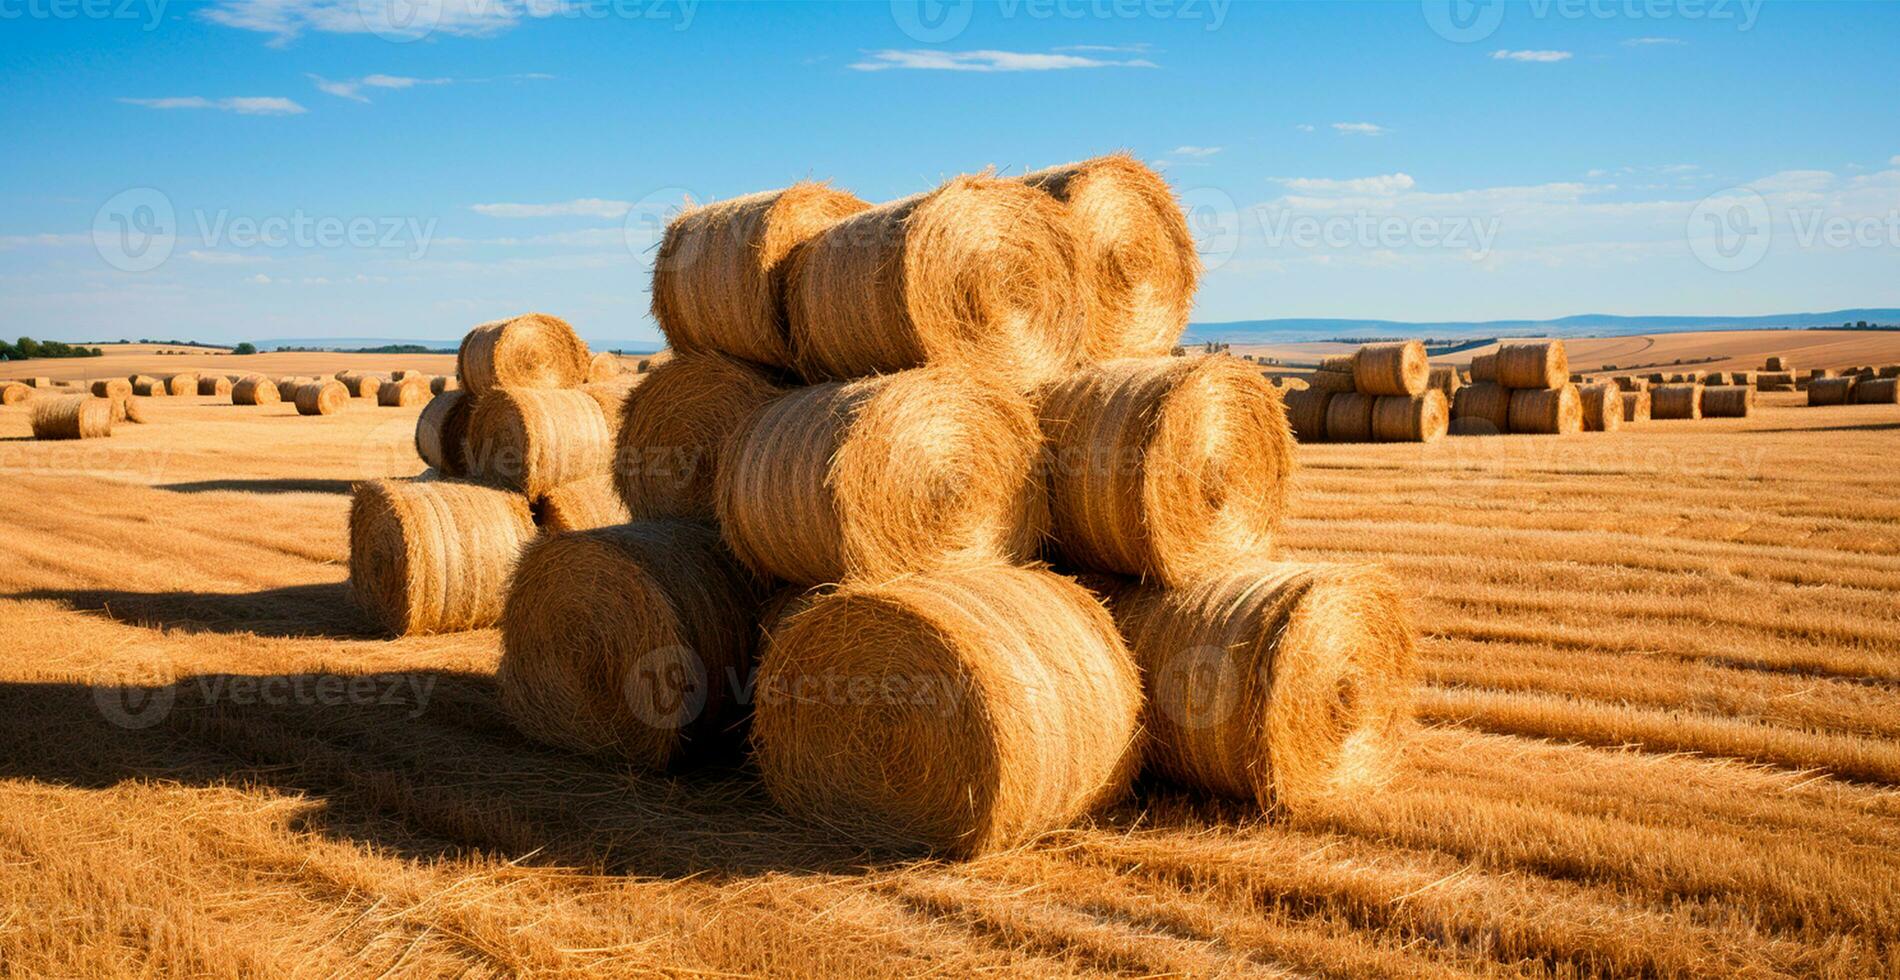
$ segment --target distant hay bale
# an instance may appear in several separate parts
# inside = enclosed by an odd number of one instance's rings
[[[1356,351],[1352,353],[1324,356],[1320,362],[1316,370],[1343,374],[1351,376],[1355,369]]]
[[[1459,389],[1454,399],[1450,433],[1462,435],[1495,435],[1509,432],[1510,390],[1493,382],[1475,382]]]
[[[122,399],[130,397],[133,393],[133,386],[129,380],[116,378],[93,380],[90,385],[91,394],[96,397],[112,399]]]
[[[521,548],[535,533],[526,499],[512,493],[454,481],[373,481],[357,484],[350,513],[350,584],[357,603],[391,634],[402,635],[448,632],[489,627],[499,620],[511,573]]]
[[[1559,389],[1568,384],[1569,364],[1565,346],[1562,339],[1536,342],[1515,342],[1502,344],[1497,354],[1496,366],[1498,383],[1513,389]]]
[[[1327,440],[1333,442],[1370,442],[1373,437],[1373,414],[1376,396],[1355,392],[1341,392],[1334,395],[1327,405],[1326,428]]]
[[[1363,345],[1353,359],[1353,373],[1356,391],[1379,396],[1410,396],[1422,393],[1429,384],[1431,369],[1422,343],[1416,340]]]
[[[1576,386],[1566,382],[1554,388],[1534,388],[1512,389],[1509,412],[1509,432],[1520,434],[1574,434],[1583,430],[1582,404]]]
[[[33,389],[24,383],[7,381],[9,382],[0,382],[0,404],[11,405],[22,403],[32,397]]]
[[[1852,396],[1854,404],[1891,404],[1900,403],[1900,377],[1857,380],[1852,391]]]
[[[1817,368],[1809,369],[1808,376],[1810,380],[1834,378],[1838,375],[1833,369]]]
[[[773,367],[791,367],[792,355],[786,318],[788,259],[797,247],[843,218],[871,207],[868,203],[847,192],[808,180],[780,190],[753,194],[686,210],[669,223],[654,263],[651,310],[672,348],[683,353],[718,353]]]
[[[1619,430],[1624,419],[1622,391],[1616,385],[1599,383],[1586,385],[1578,388],[1584,431],[1611,432]]]
[[[189,396],[198,394],[198,375],[189,373],[173,374],[166,380],[167,393],[172,396]]]
[[[1322,798],[1373,790],[1391,773],[1410,722],[1417,669],[1416,643],[1397,581],[1377,566],[1262,563],[1219,574],[1178,590],[1127,582],[1108,589],[1110,607],[1142,670],[1147,697],[1143,714],[1147,766],[1170,780],[1194,788],[1253,801],[1265,810],[1292,811]]]
[[[1034,559],[1049,528],[1049,488],[1041,478],[1041,436],[1035,411],[1027,398],[957,366],[949,365],[796,389],[764,405],[728,443],[717,467],[715,498],[719,525],[735,555],[760,574],[807,586],[851,577],[872,582],[920,570]]]
[[[1078,284],[1084,298],[1087,355],[1092,359],[1166,355],[1184,331],[1201,264],[1181,207],[1162,177],[1125,152],[1028,173],[1021,180],[1066,204],[1077,252]]]
[[[349,397],[373,400],[377,400],[384,383],[380,377],[362,372],[344,372],[335,379],[344,387]]]
[[[430,381],[430,389],[432,394],[439,395],[447,391],[460,390],[460,384],[454,376],[434,376]]]
[[[1740,418],[1749,416],[1754,400],[1754,389],[1743,386],[1704,387],[1700,406],[1703,417],[1712,418]]]
[[[44,390],[54,388],[55,384],[50,377],[37,376],[21,379],[20,383],[24,384],[30,388]]]
[[[593,355],[590,361],[586,379],[587,383],[608,382],[626,372],[618,356],[610,352],[603,351]]]
[[[231,389],[232,404],[243,405],[263,405],[280,403],[282,399],[277,385],[267,378],[260,376],[251,376],[238,381]]]
[[[128,396],[124,398],[110,399],[112,407],[112,419],[115,425],[122,422],[136,424],[142,424],[147,421],[142,400],[135,397]]]
[[[1882,379],[1900,378],[1900,364],[1889,364],[1879,366],[1877,370],[1878,377]]]
[[[196,394],[202,396],[212,396],[221,397],[230,395],[233,385],[231,381],[222,375],[205,375],[198,378]]]
[[[454,477],[465,476],[467,472],[466,457],[467,429],[471,400],[461,391],[448,391],[433,397],[419,415],[414,439],[418,456],[431,467],[445,476]]]
[[[1181,358],[1124,358],[1088,367],[1050,388],[1039,410],[1049,453],[1053,539],[1067,560],[1080,568],[1157,578],[1170,584],[1266,551],[1282,519],[1294,462],[1294,445],[1280,394],[1246,363],[1227,357]]]
[[[1449,425],[1449,407],[1445,396],[1437,389],[1429,389],[1419,395],[1409,396],[1380,396],[1374,399],[1371,430],[1374,441],[1431,443],[1445,436]]]
[[[1792,372],[1793,368],[1779,355],[1768,355],[1764,362],[1763,370],[1773,372]]]
[[[1470,379],[1473,384],[1486,383],[1494,383],[1498,382],[1497,369],[1497,352],[1475,355],[1471,360],[1469,369]]]
[[[1759,391],[1786,391],[1793,390],[1795,382],[1794,374],[1788,372],[1757,372],[1756,385]]]
[[[65,440],[110,437],[113,419],[112,400],[86,394],[38,398],[34,401],[30,413],[30,428],[36,440]]]
[[[813,380],[836,380],[930,364],[953,363],[996,374],[1023,391],[1071,372],[1086,356],[1084,301],[1078,290],[1077,252],[1064,205],[1021,182],[963,175],[932,191],[863,211],[835,223],[801,247],[791,259],[787,306],[795,362],[802,375]]]
[[[591,755],[617,757],[646,770],[734,755],[741,742],[745,704],[739,688],[752,679],[757,637],[754,620],[764,590],[725,552],[712,529],[685,521],[644,521],[543,537],[524,548],[500,619],[503,651],[496,675],[502,707],[522,732],[549,745]]]
[[[280,402],[294,402],[297,391],[304,384],[313,383],[311,379],[285,376],[278,379],[276,383]]]
[[[431,397],[428,380],[420,374],[411,373],[400,379],[379,386],[376,391],[376,398],[380,407],[408,407],[425,404]]]
[[[612,476],[605,473],[563,485],[541,495],[531,503],[536,524],[548,533],[579,531],[600,527],[628,523],[630,518],[624,504],[619,498]]]
[[[1757,373],[1750,371],[1732,371],[1727,374],[1727,383],[1731,385],[1754,385],[1757,380]]]
[[[1275,386],[1287,390],[1304,390],[1310,387],[1307,381],[1301,378],[1283,375],[1267,375],[1269,382]]]
[[[1651,414],[1653,419],[1666,420],[1699,419],[1701,415],[1701,384],[1665,384],[1652,390]]]
[[[1668,375],[1658,372],[1649,374],[1646,379],[1650,386],[1654,386],[1669,383]]]
[[[1613,377],[1610,381],[1622,392],[1632,392],[1646,389],[1647,383],[1644,379],[1625,375]]]
[[[757,767],[772,798],[793,814],[877,848],[920,848],[952,857],[968,857],[1024,843],[1125,795],[1138,762],[1141,691],[1138,670],[1112,619],[1094,596],[1070,579],[1039,569],[995,567],[910,576],[879,584],[846,584],[780,622],[761,659],[752,740]]]
[[[162,379],[146,376],[135,376],[132,380],[134,394],[147,397],[165,397],[170,395],[170,389],[168,383]]]
[[[1356,390],[1356,384],[1352,373],[1327,370],[1319,370],[1307,376],[1308,388],[1319,391],[1338,393],[1352,392]]]
[[[621,496],[634,520],[667,517],[710,521],[714,515],[715,475],[724,446],[753,412],[784,390],[771,375],[742,361],[716,354],[682,354],[656,366],[626,398],[612,464]]]
[[[1309,388],[1301,390],[1288,390],[1284,396],[1285,409],[1292,432],[1298,441],[1306,443],[1327,442],[1325,423],[1328,404],[1335,393],[1330,391]]]
[[[1622,409],[1623,419],[1625,423],[1647,422],[1651,417],[1651,390],[1645,389],[1639,391],[1625,392],[1622,396]]]
[[[1857,380],[1851,376],[1839,378],[1815,378],[1811,380],[1808,389],[1808,405],[1812,407],[1817,406],[1829,406],[1850,404],[1852,400],[1852,392]]]
[[[1445,399],[1448,407],[1462,383],[1463,383],[1455,367],[1448,366],[1437,366],[1430,369],[1428,387],[1438,391]]]
[[[565,483],[609,472],[613,449],[612,434],[597,402],[585,393],[575,389],[502,389],[488,391],[475,398],[468,416],[465,449],[466,474],[472,479],[535,497]]]
[[[586,381],[590,359],[587,347],[566,321],[547,314],[529,313],[507,319],[488,322],[471,329],[459,346],[456,373],[461,384],[479,396],[500,388],[571,388]]]
[[[294,400],[298,413],[305,416],[330,415],[342,411],[350,399],[349,392],[342,383],[332,380],[322,380],[299,385]]]

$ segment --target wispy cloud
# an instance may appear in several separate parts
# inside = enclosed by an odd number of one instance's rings
[[[1340,179],[1326,178],[1275,178],[1278,182],[1292,190],[1311,193],[1346,194],[1380,196],[1389,196],[1414,189],[1415,179],[1402,172],[1392,174],[1361,178]]]
[[[452,78],[419,78],[381,74],[373,74],[354,80],[332,81],[315,74],[306,75],[319,90],[331,95],[360,102],[368,103],[370,99],[361,93],[364,88],[372,88],[398,90],[421,86],[449,85],[455,82]]]
[[[1209,158],[1221,152],[1222,147],[1214,147],[1183,145],[1172,150],[1162,159],[1155,161],[1155,165],[1159,167],[1182,166],[1204,166]]]
[[[1137,43],[1124,45],[1109,45],[1085,44],[1058,46],[1051,50],[1061,52],[1074,51],[1085,52],[1110,53],[1131,53],[1142,54],[1151,51],[1151,45],[1146,43]]]
[[[632,206],[630,202],[606,199],[582,198],[567,201],[541,204],[499,203],[470,205],[471,210],[489,217],[504,218],[586,217],[617,220],[625,217]]]
[[[1388,132],[1386,128],[1376,124],[1363,122],[1335,122],[1331,124],[1332,128],[1341,135],[1357,136],[1381,136]]]
[[[1531,63],[1553,63],[1568,60],[1573,57],[1572,52],[1556,50],[1513,50],[1499,49],[1491,54],[1491,59]]]
[[[1896,155],[1891,157],[1888,162],[1890,166],[1900,167],[1900,155]]]
[[[1680,38],[1648,36],[1626,39],[1621,43],[1625,46],[1633,47],[1650,46],[1679,46],[1688,44]]]
[[[278,97],[232,97],[213,99],[197,96],[156,98],[119,98],[121,103],[163,110],[194,109],[212,109],[246,115],[292,115],[307,112],[305,108],[291,99]]]
[[[212,265],[239,265],[265,263],[270,261],[268,257],[248,255],[230,252],[199,250],[195,249],[187,252],[186,257],[192,261]]]
[[[220,25],[273,35],[270,44],[282,46],[307,31],[348,34],[370,33],[389,38],[413,39],[436,33],[462,37],[484,37],[506,32],[525,18],[548,17],[565,9],[567,5],[543,0],[431,0],[403,3],[356,0],[214,0],[202,15]]]
[[[1313,132],[1317,129],[1313,124],[1301,123],[1295,126],[1298,131],[1310,133]]]
[[[858,71],[878,71],[895,69],[979,72],[1005,72],[1127,67],[1138,68],[1156,68],[1157,64],[1142,58],[1115,60],[1052,52],[1045,53],[986,50],[957,52],[928,49],[884,50],[866,52],[863,59],[848,66]]]

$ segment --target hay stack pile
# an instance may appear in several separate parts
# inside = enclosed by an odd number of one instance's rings
[[[1433,442],[1446,434],[1450,418],[1450,398],[1459,389],[1455,372],[1429,367],[1422,343],[1417,340],[1366,345],[1351,355],[1326,359],[1308,380],[1308,388],[1286,393],[1287,412],[1296,437],[1303,442]]]
[[[524,548],[502,614],[501,702],[523,732],[549,744],[658,769],[725,757],[749,747],[768,790],[783,807],[872,843],[964,856],[1028,841],[1126,793],[1140,764],[1183,784],[1280,810],[1369,785],[1385,767],[1408,713],[1413,643],[1392,582],[1377,570],[1271,562],[1294,455],[1282,401],[1256,368],[1232,357],[1166,357],[1181,333],[1197,267],[1178,206],[1158,176],[1123,156],[1008,179],[960,176],[933,192],[875,207],[832,189],[810,184],[688,211],[669,228],[655,264],[654,313],[677,355],[655,366],[625,400],[612,466],[629,523],[542,535]],[[483,424],[497,393],[464,369],[472,431]],[[523,408],[521,429],[541,437],[577,427],[544,427]],[[470,432],[469,468],[487,467]]]
[[[1562,340],[1502,343],[1496,353],[1474,356],[1471,369],[1472,384],[1459,389],[1451,411],[1451,432],[1464,435],[1527,434],[1571,434],[1590,428],[1599,432],[1617,424],[1608,421],[1610,399],[1600,397],[1591,416],[1597,424],[1587,427],[1585,403],[1577,385],[1570,381],[1567,352]]]

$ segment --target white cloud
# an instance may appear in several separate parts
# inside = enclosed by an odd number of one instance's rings
[[[1034,71],[1119,67],[1153,68],[1158,66],[1146,59],[1108,60],[1069,54],[987,50],[956,52],[927,49],[883,50],[867,52],[865,59],[851,64],[850,68],[861,71],[879,71],[892,69],[994,72]]]
[[[84,233],[42,233],[38,234],[11,235],[0,236],[0,250],[6,250],[36,246],[53,247],[65,247],[93,244],[93,239],[91,235]]]
[[[1316,127],[1311,124],[1302,123],[1300,124],[1296,124],[1295,128],[1302,132],[1310,133],[1315,131]]]
[[[548,17],[566,10],[566,4],[544,0],[412,0],[402,3],[355,0],[215,0],[202,16],[224,26],[274,35],[270,44],[283,45],[306,31],[348,34],[373,34],[390,39],[415,39],[438,33],[461,37],[486,37],[505,32],[525,18]]]
[[[1343,135],[1376,136],[1384,135],[1388,130],[1381,126],[1367,122],[1335,122],[1330,125],[1335,131]]]
[[[1895,155],[1888,160],[1889,166],[1900,167],[1900,155]]]
[[[267,257],[245,255],[236,253],[199,250],[191,250],[186,253],[187,258],[196,262],[213,265],[240,265],[265,263],[270,261]]]
[[[331,81],[315,74],[306,74],[318,89],[326,93],[343,98],[366,103],[370,101],[361,91],[365,87],[387,89],[406,89],[418,86],[451,85],[456,80],[449,78],[432,78],[428,79],[380,74],[374,74],[352,81]]]
[[[1506,60],[1533,63],[1549,63],[1560,62],[1572,58],[1572,52],[1553,50],[1508,50],[1500,49],[1492,53],[1491,58],[1495,60]]]
[[[1635,47],[1644,46],[1679,46],[1684,45],[1688,42],[1678,38],[1666,37],[1655,37],[1641,37],[1626,39],[1621,43],[1625,46]]]
[[[292,115],[307,112],[305,108],[291,99],[278,97],[228,97],[214,100],[198,96],[183,97],[147,98],[119,98],[122,103],[164,110],[187,109],[213,109],[245,115]]]
[[[1221,152],[1222,147],[1207,147],[1184,145],[1174,149],[1167,155],[1194,158],[1205,158],[1210,157]]]
[[[1125,45],[1112,45],[1084,44],[1060,46],[1053,48],[1054,51],[1073,51],[1123,53],[1147,53],[1152,46],[1144,42]]]
[[[1389,196],[1413,189],[1416,183],[1413,178],[1403,172],[1364,178],[1346,179],[1311,178],[1278,178],[1279,182],[1293,190],[1306,192],[1360,194],[1379,196]]]
[[[1587,171],[1585,176],[1589,178],[1601,178],[1609,176],[1609,171],[1598,168],[1594,168]]]
[[[273,280],[267,275],[260,273],[249,277],[248,281],[257,284],[270,284]]]
[[[625,217],[632,206],[630,202],[604,199],[585,198],[544,204],[499,203],[470,205],[471,210],[489,217],[504,218],[586,217],[618,220]]]

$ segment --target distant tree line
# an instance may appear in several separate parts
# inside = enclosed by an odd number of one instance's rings
[[[459,352],[455,349],[439,349],[413,344],[392,344],[373,347],[357,348],[307,347],[286,346],[275,348],[280,352],[333,352],[387,354],[455,354]]]
[[[1864,320],[1850,322],[1844,322],[1839,329],[1846,330],[1863,330],[1886,331],[1900,330],[1900,325],[1889,324],[1885,325],[1874,323]],[[1817,329],[1835,329],[1833,328],[1813,328]]]
[[[72,345],[57,341],[39,341],[23,336],[12,344],[0,339],[0,360],[14,361],[41,358],[67,358],[104,356],[101,348]]]

